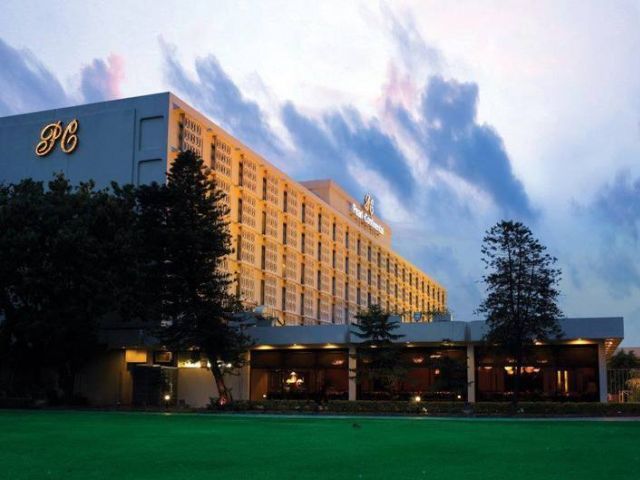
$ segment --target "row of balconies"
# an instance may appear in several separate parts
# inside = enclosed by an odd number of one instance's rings
[[[421,281],[421,285],[424,290],[418,287],[418,282],[414,281],[410,284],[399,277],[393,278],[384,269],[380,269],[374,264],[369,263],[365,269],[362,263],[356,264],[356,269],[351,269],[348,257],[343,258],[338,256],[334,250],[331,257],[331,262],[327,262],[327,255],[314,256],[306,254],[299,255],[295,265],[301,265],[300,277],[303,284],[305,275],[304,268],[309,266],[311,271],[321,272],[326,268],[345,275],[357,281],[378,284],[377,288],[381,289],[383,284],[389,287],[401,284],[400,289],[408,289],[412,294],[428,296],[436,300],[440,295],[444,295],[443,291],[434,285],[427,278],[427,282]],[[261,245],[259,255],[255,255],[255,242],[245,242],[242,237],[238,235],[238,246],[236,250],[237,261],[248,263],[256,268],[259,264],[261,269],[270,271],[278,275],[277,268],[279,261],[269,261],[266,257],[279,256],[279,252],[274,252],[274,247],[267,250],[267,246],[276,247],[279,245]],[[286,246],[284,247],[283,260],[288,258]],[[287,271],[286,261],[281,262]],[[298,255],[296,251],[292,255]]]

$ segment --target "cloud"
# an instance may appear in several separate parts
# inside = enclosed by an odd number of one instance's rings
[[[177,89],[178,93],[185,96],[188,100],[196,105],[224,128],[231,132],[256,151],[266,155],[279,155],[282,151],[282,145],[280,139],[275,135],[270,127],[266,116],[257,103],[244,97],[241,91],[220,65],[216,57],[211,54],[195,60],[196,77],[191,79],[177,58],[176,50],[174,46],[167,43],[160,37],[161,50],[164,62],[165,75],[171,87]]]
[[[628,236],[637,243],[640,239],[640,177],[632,181],[630,172],[623,171],[618,173],[614,180],[611,184],[605,185],[598,193],[595,200],[590,207],[593,213],[603,222],[621,229]]]
[[[124,77],[123,59],[117,55],[111,55],[107,60],[95,59],[80,71],[80,88],[78,92],[64,87],[54,74],[30,51],[25,49],[16,49],[0,39],[0,109],[0,115],[8,115],[25,113],[63,107],[79,103],[100,101],[120,97],[120,85]]]
[[[602,187],[590,204],[578,211],[589,216],[594,225],[593,233],[597,248],[593,262],[601,276],[605,280],[611,294],[616,298],[625,298],[633,294],[636,289],[640,289],[640,259],[637,254],[640,249],[640,178],[632,179],[629,171],[622,171],[617,174],[613,182]]]
[[[357,199],[367,190],[384,199],[378,206],[396,233],[409,239],[401,243],[404,256],[457,290],[450,295],[463,319],[470,318],[481,297],[476,279],[481,278],[479,255],[482,232],[500,213],[529,218],[534,214],[522,185],[512,172],[509,158],[498,134],[491,127],[477,123],[478,86],[432,75],[421,88],[406,75],[407,65],[415,65],[422,56],[435,64],[439,61],[435,52],[426,46],[415,31],[392,22],[393,30],[400,36],[402,64],[399,70],[389,69],[404,77],[391,78],[383,92],[381,119],[375,116],[366,117],[352,105],[312,112],[290,101],[281,102],[275,110],[280,118],[270,118],[257,102],[248,99],[212,54],[196,59],[194,77],[178,59],[175,48],[161,40],[166,79],[170,85],[228,130],[295,178],[302,179],[332,178]],[[286,140],[275,132],[270,121],[281,122]],[[404,93],[392,88],[399,80],[407,83]],[[459,237],[452,247],[447,239],[451,235]],[[414,98],[415,112],[406,108]],[[404,96],[404,102],[397,102],[398,96]]]
[[[8,115],[34,111],[44,110],[49,108],[65,106],[72,103],[64,88],[53,74],[28,50],[18,50],[0,39],[0,100],[0,115]]]
[[[118,55],[113,54],[108,57],[106,61],[101,59],[95,59],[88,65],[82,68],[81,73],[81,82],[80,89],[85,102],[98,102],[122,97],[121,96],[120,86],[125,77],[124,72],[124,58]]]
[[[307,176],[331,177],[337,180],[354,195],[361,195],[364,186],[359,183],[358,178],[345,178],[349,164],[356,164],[383,177],[397,196],[401,197],[412,196],[415,186],[415,181],[408,167],[407,163],[394,138],[383,131],[376,120],[365,121],[355,109],[348,107],[340,111],[326,112],[319,120],[304,116],[289,102],[282,110],[282,119],[298,151],[306,160]]]
[[[505,216],[526,219],[533,219],[535,214],[521,181],[514,175],[509,158],[500,135],[490,126],[477,123],[478,86],[474,83],[464,83],[451,79],[447,80],[440,76],[431,76],[422,92],[420,105],[417,113],[413,114],[402,106],[387,104],[387,108],[397,124],[413,141],[421,150],[428,162],[430,168],[454,174],[472,186],[489,195]]]

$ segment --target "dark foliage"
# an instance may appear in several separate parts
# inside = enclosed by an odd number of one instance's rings
[[[402,347],[396,342],[404,336],[393,333],[399,326],[398,322],[390,317],[389,312],[383,311],[379,305],[371,305],[367,310],[360,312],[356,315],[357,323],[351,333],[362,340],[357,346],[355,357],[357,367],[355,371],[351,373],[356,375],[356,381],[360,383],[365,382],[370,382],[375,390],[380,390],[394,394],[399,383],[403,380],[407,373],[407,368],[402,359]]]
[[[42,182],[28,180],[0,188],[0,311],[4,316],[0,329],[0,361],[7,365],[10,373],[9,389],[19,394],[26,389],[42,393],[47,388],[50,396],[57,397],[57,393],[43,383],[42,372],[46,367],[58,373],[58,384],[67,402],[73,400],[76,373],[99,350],[97,333],[99,319],[111,311],[119,310],[127,297],[121,294],[126,257],[118,254],[128,250],[129,237],[124,232],[133,215],[131,189],[118,189],[116,193],[95,190],[91,181],[73,188],[64,176],[58,175],[45,187]]]
[[[233,371],[244,364],[251,339],[245,332],[239,314],[242,310],[240,300],[230,293],[232,278],[223,268],[224,257],[232,253],[231,241],[227,220],[229,212],[225,195],[205,173],[202,160],[190,151],[180,153],[172,164],[166,186],[141,187],[139,196],[141,221],[149,249],[145,266],[147,276],[159,280],[146,290],[148,298],[161,307],[160,317],[163,327],[158,331],[162,341],[173,350],[190,350],[204,353],[209,360],[219,393],[219,402],[223,404],[231,401],[231,394],[224,382],[224,370]]]
[[[622,350],[618,350],[610,359],[607,366],[611,369],[635,369],[640,368],[640,360],[633,351],[626,352]]]
[[[486,296],[477,311],[486,317],[488,328],[486,340],[503,348],[514,359],[515,375],[513,402],[517,404],[519,391],[522,364],[526,351],[537,341],[544,341],[562,334],[557,319],[562,315],[557,303],[559,292],[557,288],[560,277],[560,270],[554,267],[557,259],[546,253],[546,249],[533,235],[529,228],[519,222],[501,221],[488,230],[483,240],[482,251],[483,261],[487,272],[483,278],[486,285]]]

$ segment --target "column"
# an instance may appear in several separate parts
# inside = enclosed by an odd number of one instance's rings
[[[599,399],[601,403],[608,403],[608,391],[607,372],[607,368],[606,353],[605,346],[603,341],[598,341],[598,368],[599,372],[598,376],[599,380]]]
[[[475,352],[474,345],[470,344],[467,347],[467,399],[468,403],[475,403],[476,399],[476,389],[475,376],[476,378],[475,356]]]
[[[355,357],[356,353],[356,347],[350,346],[348,354],[348,367],[349,371],[348,373],[349,377],[348,384],[348,400],[352,401],[356,400],[357,385],[356,382],[356,374],[355,370],[357,365],[357,361]]]
[[[251,371],[250,363],[251,359],[251,351],[249,350],[246,354],[246,364],[242,367],[241,371],[242,385],[242,394],[238,399],[246,400],[250,400]]]

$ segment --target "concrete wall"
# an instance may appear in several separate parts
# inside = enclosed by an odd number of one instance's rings
[[[63,172],[73,183],[94,179],[99,187],[107,187],[112,180],[121,183],[148,183],[152,181],[164,182],[167,166],[167,144],[169,93],[153,95],[0,118],[0,183],[12,183],[28,177],[45,182],[51,179],[54,173]],[[59,121],[65,126],[75,118],[78,122],[78,145],[72,153],[63,152],[58,141],[52,151],[47,156],[37,156],[35,150],[42,129],[45,125]]]
[[[126,369],[125,350],[112,350],[100,356],[88,364],[84,371],[79,374],[76,380],[76,391],[87,398],[91,405],[100,406],[127,405],[131,404],[132,384],[131,373]]]
[[[178,402],[190,407],[203,408],[209,404],[211,398],[216,398],[219,396],[211,370],[204,368],[178,368]],[[248,368],[243,370],[241,375],[225,375],[225,383],[227,388],[231,389],[231,394],[235,400],[241,400],[248,399],[248,387],[249,373]]]

